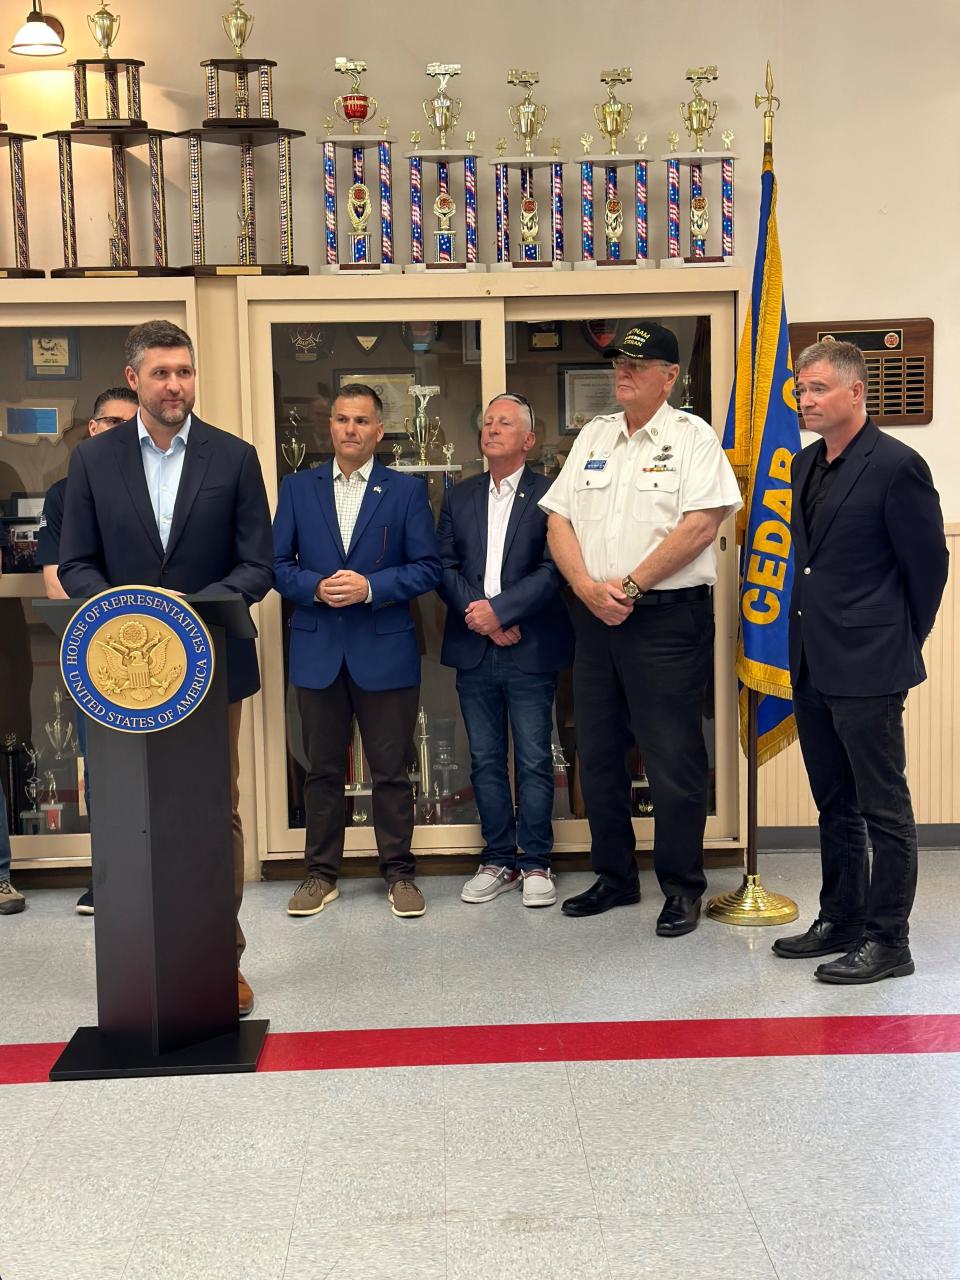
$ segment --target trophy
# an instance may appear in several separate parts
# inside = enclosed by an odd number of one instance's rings
[[[493,269],[510,270],[516,267],[567,267],[564,259],[563,206],[563,163],[559,155],[560,139],[553,140],[551,157],[538,159],[533,153],[534,144],[542,131],[547,117],[547,107],[532,101],[533,88],[539,81],[539,74],[534,71],[513,69],[508,72],[507,83],[526,89],[522,101],[507,108],[507,115],[514,127],[514,134],[523,147],[522,155],[504,156],[505,142],[502,138],[497,144],[498,158],[491,162],[495,167],[496,233],[497,263]],[[550,193],[551,258],[542,260],[539,239],[540,209],[534,194],[533,173],[538,167],[549,170]],[[511,253],[509,195],[509,176],[511,167],[519,170],[520,186],[520,259],[514,262]]]
[[[580,158],[581,218],[581,260],[574,267],[646,267],[654,265],[648,259],[647,219],[648,157],[645,152],[647,134],[636,135],[636,152],[621,154],[618,142],[628,128],[633,115],[633,104],[620,102],[616,97],[615,88],[633,80],[630,66],[603,71],[599,79],[607,86],[607,100],[594,106],[594,116],[601,134],[607,141],[607,154],[591,153],[593,135],[584,132],[580,140],[584,153]],[[632,165],[634,222],[631,247],[635,249],[635,256],[630,256],[630,247],[624,252],[623,240],[625,227],[624,203],[618,188],[618,167]],[[596,257],[594,243],[594,167],[602,164],[605,178],[603,216],[605,256]]]
[[[308,268],[294,263],[291,140],[304,136],[304,131],[280,127],[274,116],[272,69],[278,64],[270,59],[245,57],[242,52],[255,20],[237,0],[221,20],[224,34],[233,47],[234,57],[202,60],[206,82],[206,115],[201,128],[189,129],[177,135],[188,140],[191,223],[191,263],[186,272],[198,276],[273,275],[306,274]],[[211,264],[206,261],[205,215],[203,177],[203,145],[205,141],[239,147],[240,206],[236,214],[239,226],[236,242],[236,263]],[[254,149],[275,143],[277,148],[277,191],[280,250],[278,264],[263,264],[258,261]],[[234,102],[232,114],[221,115],[220,74],[233,77]],[[251,102],[250,76],[256,75],[256,102]]]
[[[54,750],[54,759],[59,762],[66,756],[72,757],[76,754],[71,748],[74,741],[74,725],[62,716],[62,692],[57,688],[53,693],[54,715],[52,722],[47,722],[44,727],[49,741]]]
[[[378,110],[377,100],[360,92],[360,77],[367,68],[366,61],[336,57],[334,71],[350,76],[352,80],[352,92],[334,98],[334,110],[343,122],[350,125],[354,134],[359,134],[362,123],[368,120],[372,121]]]
[[[38,802],[41,786],[39,775],[39,762],[42,752],[27,743],[21,743],[21,749],[27,756],[29,772],[24,784],[24,793],[30,808],[20,811],[20,833],[26,835],[40,834],[42,828],[42,817]]]
[[[110,52],[120,27],[120,18],[110,12],[105,0],[86,21],[103,57],[96,59],[79,59],[72,65],[76,119],[68,130],[54,131],[43,136],[57,141],[58,149],[64,267],[51,271],[53,277],[156,276],[181,274],[178,268],[170,268],[168,260],[165,184],[162,144],[172,133],[150,128],[142,116],[140,70],[145,64],[139,59],[115,59]],[[73,143],[110,146],[112,165],[112,209],[107,212],[107,264],[100,266],[80,267],[77,248],[76,205],[73,166]],[[132,261],[127,169],[127,151],[145,145],[148,149],[151,204],[153,264],[136,266]],[[90,114],[89,73],[102,73],[104,92],[104,114]],[[123,82],[125,114],[121,114],[121,78]],[[93,207],[100,207],[99,197]]]
[[[296,472],[304,460],[306,453],[306,445],[300,434],[302,423],[297,411],[294,406],[289,412],[288,417],[289,427],[285,430],[283,440],[281,444],[281,453],[285,461],[292,471]]]
[[[430,745],[430,736],[428,730],[428,718],[425,708],[421,705],[418,712],[414,740],[417,750],[417,758],[419,770],[419,794],[428,812],[425,816],[429,822],[429,811],[432,801],[433,784],[432,779],[432,765]]]
[[[413,385],[409,389],[409,394],[417,400],[417,406],[415,416],[412,422],[409,417],[404,417],[404,427],[409,437],[418,450],[419,464],[422,468],[427,465],[427,453],[430,446],[435,443],[440,426],[440,417],[433,420],[427,417],[426,408],[429,400],[440,393],[440,387],[436,385],[427,386]]]
[[[379,105],[376,99],[360,91],[361,76],[368,69],[365,60],[336,57],[334,71],[352,78],[352,90],[333,99],[334,114],[325,120],[325,136],[317,139],[323,148],[325,239],[325,264],[320,270],[333,273],[342,271],[395,273],[401,271],[394,259],[392,177],[392,144],[397,140],[389,134],[390,119],[382,119],[380,136],[362,133],[362,126],[377,115]],[[351,157],[350,178],[346,206],[351,228],[349,239],[350,252],[346,261],[340,261],[338,241],[338,202],[337,151],[348,151]],[[380,245],[379,261],[375,260],[371,247],[372,235],[365,230],[374,208],[366,175],[366,154],[367,150],[376,150],[379,203]],[[349,133],[334,133],[335,117],[351,128]]]
[[[58,832],[62,830],[62,819],[63,803],[59,802],[55,776],[52,771],[47,771],[45,775],[46,791],[46,799],[41,803],[40,810],[43,816],[43,824],[47,832]]]
[[[253,27],[254,18],[244,10],[240,0],[236,0],[233,9],[227,14],[222,16],[222,23],[225,34],[233,46],[238,59],[242,58],[242,49]]]
[[[734,251],[734,163],[737,157],[731,150],[734,135],[729,129],[722,132],[723,151],[704,151],[704,139],[713,131],[719,103],[705,99],[700,86],[718,79],[717,67],[713,65],[687,69],[686,79],[694,86],[692,100],[680,104],[680,115],[687,133],[694,143],[693,151],[681,152],[676,149],[680,137],[675,131],[668,134],[669,152],[661,156],[667,167],[667,204],[668,258],[661,260],[661,266],[680,267],[686,265],[724,265],[732,262]],[[720,168],[721,219],[720,254],[707,255],[707,241],[710,224],[710,204],[704,182],[704,169]],[[682,256],[680,226],[680,167],[689,169],[689,254]]]
[[[692,380],[689,371],[683,374],[681,385],[681,401],[679,407],[681,411],[693,413],[695,409],[693,398]]]
[[[36,135],[10,132],[7,125],[0,121],[0,147],[6,147],[9,153],[10,189],[12,193],[15,267],[0,267],[0,278],[35,278],[45,276],[45,271],[38,269],[31,269],[29,244],[23,151],[23,143],[36,140]]]
[[[394,466],[398,468],[401,466],[401,461],[403,450],[403,446],[401,442],[397,441],[392,446],[392,451],[394,459]]]
[[[371,777],[368,763],[366,759],[358,723],[354,720],[348,760],[348,780],[345,786],[345,794],[350,795],[371,794]],[[366,815],[359,819],[356,809],[353,816],[355,821],[361,822],[366,821]]]
[[[462,111],[462,100],[451,98],[447,93],[448,81],[462,71],[461,64],[432,62],[426,65],[426,74],[437,80],[438,86],[433,98],[425,99],[421,103],[428,128],[438,136],[439,148],[421,150],[422,131],[415,130],[409,135],[413,150],[406,153],[409,166],[411,218],[411,264],[404,270],[415,272],[437,269],[485,270],[478,260],[477,185],[477,153],[474,149],[475,131],[466,132],[466,149],[449,149],[447,140],[459,122]],[[436,197],[431,208],[437,223],[434,233],[434,261],[425,262],[423,226],[423,159],[436,162]],[[460,261],[455,247],[457,233],[452,224],[458,212],[457,204],[451,192],[450,165],[462,162],[464,167],[463,186],[463,210],[466,248]]]

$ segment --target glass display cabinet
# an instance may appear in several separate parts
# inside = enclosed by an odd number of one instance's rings
[[[547,475],[559,474],[577,432],[595,414],[615,411],[611,365],[602,353],[636,321],[654,319],[673,326],[679,336],[682,368],[672,402],[722,425],[734,362],[739,272],[685,274],[682,287],[648,276],[583,283],[562,278],[524,283],[510,279],[378,280],[375,298],[366,282],[325,279],[239,282],[241,365],[250,353],[243,393],[244,431],[260,451],[272,503],[284,476],[330,459],[329,413],[338,389],[350,381],[372,385],[384,402],[385,434],[377,457],[422,476],[436,515],[445,488],[485,468],[478,444],[483,408],[500,390],[518,391],[535,406],[537,442],[529,463]],[[469,776],[469,749],[458,705],[453,671],[438,662],[446,608],[432,592],[415,603],[422,666],[421,707],[408,770],[416,804],[415,849],[422,853],[479,853],[482,842]],[[302,853],[304,757],[294,695],[287,682],[288,608],[272,593],[260,609],[263,691],[257,709],[256,739],[262,743],[263,858],[285,858]],[[713,682],[705,697],[704,728],[711,769],[707,841],[730,849],[740,842],[736,694],[732,655],[736,632],[736,560],[731,520],[720,539],[721,579],[715,592],[717,652]],[[571,675],[560,674],[554,714],[555,840],[558,850],[590,847],[581,793]],[[347,856],[374,853],[369,774],[357,731],[349,753],[345,801]],[[650,845],[652,808],[642,760],[634,747],[630,758],[638,838]],[[415,385],[435,389],[418,430]]]

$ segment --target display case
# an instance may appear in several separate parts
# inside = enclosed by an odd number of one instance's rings
[[[484,406],[501,390],[519,391],[535,405],[537,443],[528,461],[547,475],[557,474],[578,431],[592,415],[613,411],[611,366],[602,353],[636,321],[655,319],[673,326],[680,341],[682,371],[673,402],[721,425],[732,377],[741,273],[685,273],[681,288],[670,278],[580,280],[551,274],[551,279],[379,279],[375,298],[362,282],[324,277],[282,282],[239,282],[243,428],[260,452],[272,504],[285,475],[331,457],[328,421],[333,397],[345,382],[362,381],[376,388],[384,402],[385,436],[377,456],[388,465],[408,466],[422,475],[436,513],[445,488],[484,468],[478,440]],[[422,664],[421,712],[410,754],[410,779],[416,798],[415,849],[422,853],[478,853],[483,845],[469,778],[469,750],[456,696],[454,672],[439,663],[445,608],[432,592],[415,603]],[[295,701],[287,682],[288,609],[272,594],[260,608],[263,692],[254,710],[265,766],[259,788],[262,858],[288,858],[302,853],[304,759]],[[741,842],[734,652],[736,632],[736,564],[732,521],[720,532],[715,677],[705,699],[704,728],[710,762],[709,844],[736,848]],[[571,676],[560,673],[554,716],[555,846],[560,851],[589,849],[589,833],[581,797]],[[349,756],[345,799],[347,856],[375,853],[368,780],[360,735],[355,733]],[[652,810],[642,760],[634,748],[631,759],[637,838],[648,848],[652,842]],[[425,462],[412,437],[416,405],[408,390],[415,384],[439,388],[429,405],[431,421],[438,419]]]
[[[82,729],[60,679],[56,640],[33,606],[45,594],[42,572],[36,563],[38,529],[45,494],[52,484],[66,475],[72,450],[85,436],[94,401],[101,391],[124,383],[122,347],[129,327],[149,318],[167,318],[196,334],[194,283],[179,281],[7,282],[0,298],[0,510],[0,780],[7,794],[14,867],[80,865],[89,861],[89,824],[83,784]]]

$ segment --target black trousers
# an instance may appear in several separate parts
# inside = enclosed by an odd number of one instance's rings
[[[825,695],[812,686],[805,667],[794,689],[794,706],[802,755],[818,811],[822,870],[821,917],[834,923],[863,927],[866,936],[893,946],[906,945],[909,931],[908,920],[917,884],[917,832],[905,771],[906,763],[903,715],[906,693],[864,697]],[[873,846],[872,874],[868,863],[867,834]]]
[[[614,887],[630,889],[637,885],[636,844],[632,823],[630,777],[626,765],[626,753],[635,738],[643,756],[655,812],[654,865],[663,894],[699,898],[707,886],[703,868],[703,841],[707,811],[708,763],[702,728],[704,694],[713,659],[714,623],[710,598],[699,601],[635,606],[632,615],[620,626],[608,627],[578,602],[574,615],[577,643],[573,675],[581,785],[591,833],[591,861],[597,876]]]
[[[388,884],[415,877],[415,864],[411,849],[414,820],[413,794],[408,772],[419,700],[419,686],[381,691],[365,691],[351,679],[344,664],[333,683],[324,689],[296,687],[308,765],[304,788],[306,816],[305,860],[308,874],[336,884],[343,856],[345,821],[344,789],[352,720],[356,716],[372,777],[372,815],[381,873]]]

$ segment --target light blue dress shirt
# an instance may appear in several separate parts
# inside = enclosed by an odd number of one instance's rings
[[[160,540],[165,551],[168,543],[175,504],[182,474],[186,447],[193,416],[189,414],[184,424],[173,438],[168,450],[164,452],[155,445],[145,427],[138,410],[137,418],[138,432],[147,488],[157,524]]]

